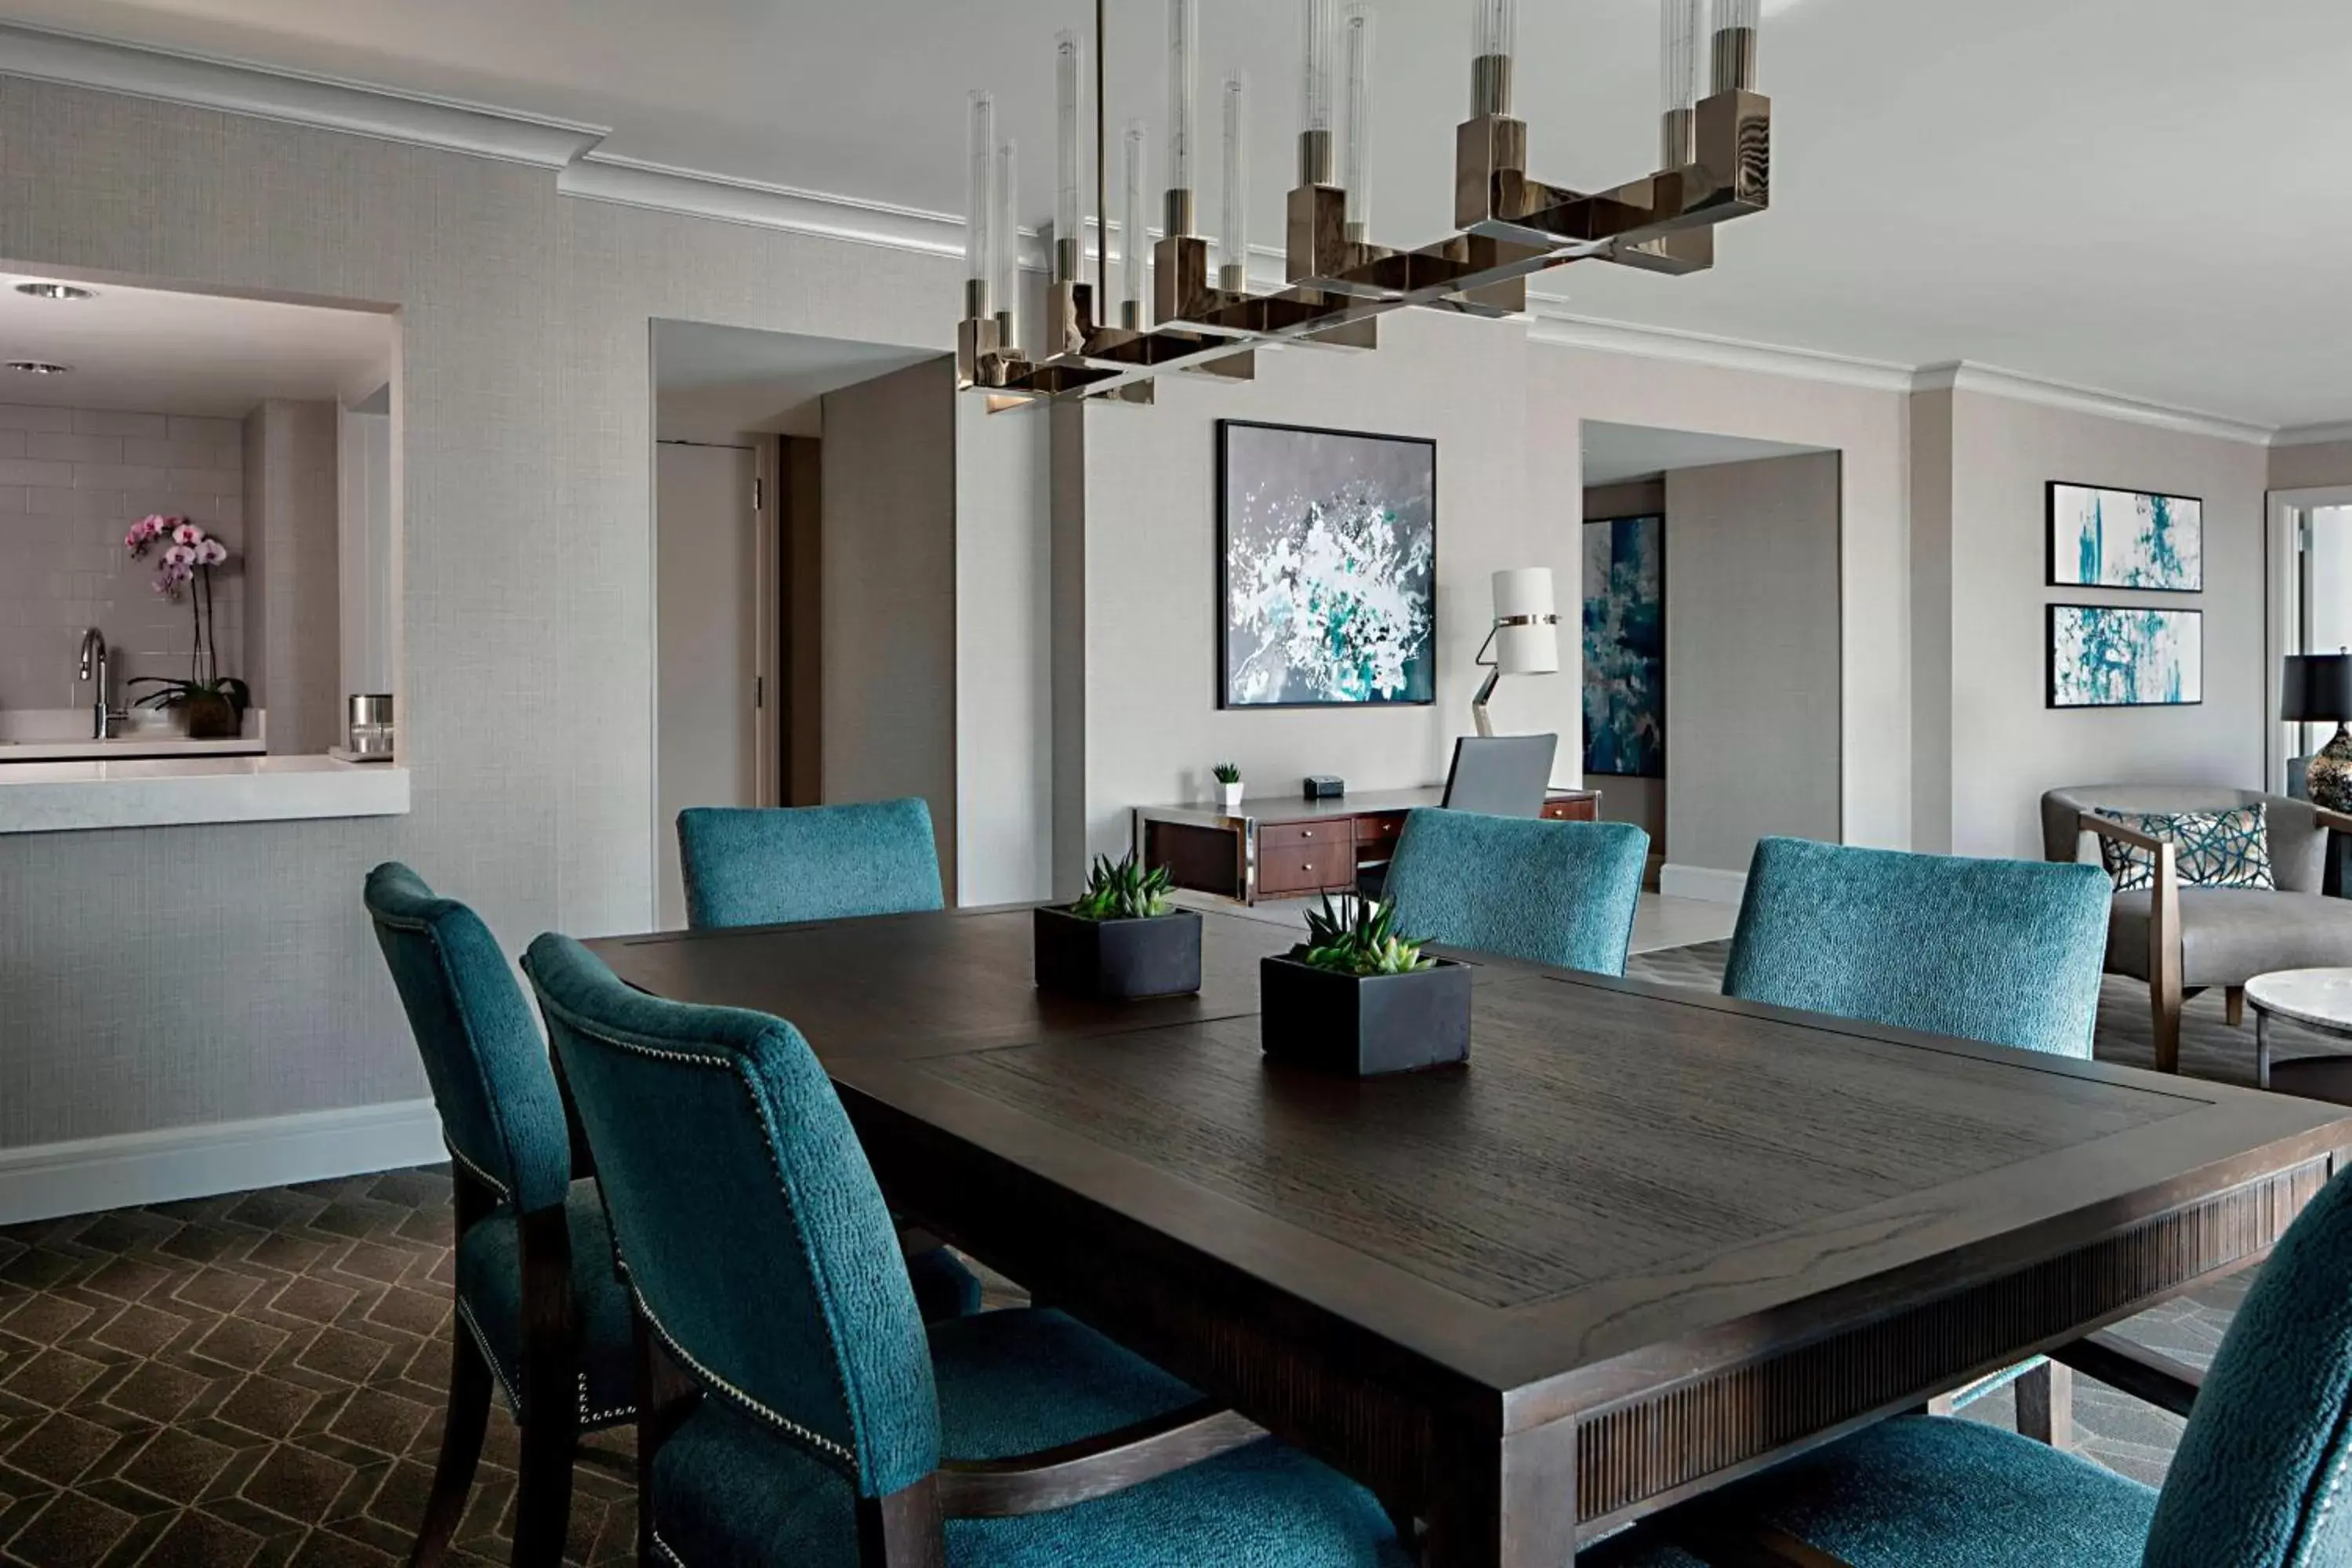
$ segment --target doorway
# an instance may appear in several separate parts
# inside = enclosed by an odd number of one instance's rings
[[[2332,653],[2352,647],[2352,488],[2273,492],[2270,500],[2270,558],[2268,694],[2262,719],[2266,735],[2267,789],[2276,794],[2301,795],[2302,765],[2333,733],[2333,725],[2284,723],[2280,683],[2285,656],[2307,653]]]

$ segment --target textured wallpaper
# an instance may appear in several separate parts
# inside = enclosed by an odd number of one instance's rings
[[[412,1099],[425,1083],[358,900],[365,868],[393,856],[480,908],[511,953],[545,928],[592,936],[653,924],[649,321],[660,317],[949,349],[956,262],[560,197],[547,171],[0,76],[0,257],[16,265],[104,268],[135,278],[398,304],[405,349],[394,441],[402,457],[402,721],[415,803],[409,817],[0,837],[0,1147]]]

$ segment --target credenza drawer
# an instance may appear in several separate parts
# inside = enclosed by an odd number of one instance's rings
[[[1346,845],[1352,841],[1350,819],[1342,819],[1264,824],[1258,829],[1258,839],[1262,852],[1274,849],[1311,848],[1328,844]]]
[[[1261,828],[1257,889],[1265,895],[1297,894],[1349,886],[1353,880],[1354,846],[1335,834],[1309,843],[1269,844],[1272,828]]]
[[[1587,796],[1547,799],[1540,813],[1546,820],[1591,822],[1598,820],[1598,802],[1596,796]]]
[[[1393,846],[1402,836],[1406,817],[1403,812],[1361,816],[1354,819],[1354,841],[1360,846]]]

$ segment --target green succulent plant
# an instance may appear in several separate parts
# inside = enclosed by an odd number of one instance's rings
[[[1307,911],[1308,942],[1294,953],[1300,961],[1316,967],[1358,976],[1395,975],[1435,968],[1437,961],[1422,954],[1423,939],[1402,936],[1396,931],[1396,910],[1391,904],[1357,898],[1347,908],[1336,907],[1327,893],[1318,910]]]
[[[1084,893],[1070,908],[1073,914],[1097,921],[1156,918],[1174,912],[1168,895],[1172,880],[1165,865],[1143,869],[1131,853],[1115,864],[1106,856],[1097,857]]]
[[[1242,773],[1237,764],[1228,762],[1215,764],[1213,770],[1215,778],[1221,784],[1234,784],[1242,782]]]

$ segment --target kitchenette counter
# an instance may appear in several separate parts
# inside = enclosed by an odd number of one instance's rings
[[[0,763],[0,835],[167,826],[236,822],[398,816],[410,810],[409,770],[394,763],[353,764],[321,756],[180,756]]]

